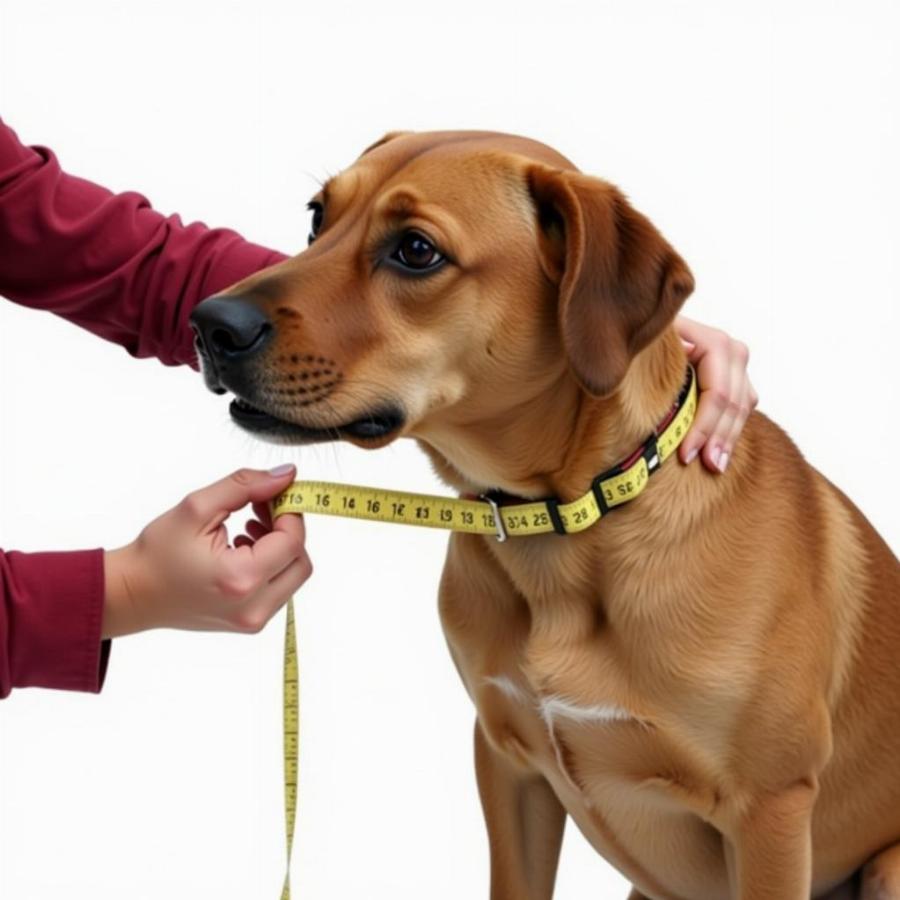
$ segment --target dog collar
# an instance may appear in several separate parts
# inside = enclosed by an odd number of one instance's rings
[[[614,509],[633,500],[643,492],[652,476],[667,458],[672,455],[688,432],[696,411],[697,399],[696,376],[692,366],[688,365],[685,381],[677,399],[651,434],[631,455],[595,477],[588,492],[574,501],[563,504],[555,497],[533,502],[518,500],[497,490],[481,496],[493,509],[498,523],[496,531],[498,540],[503,541],[510,535],[539,533],[553,531],[559,534],[571,534],[586,530]]]
[[[650,435],[629,457],[595,477],[588,492],[572,502],[562,503],[557,497],[533,501],[516,498],[499,491],[493,491],[477,497],[454,498],[316,481],[297,481],[272,502],[272,518],[287,513],[310,513],[444,529],[477,534],[495,535],[501,542],[512,536],[526,536],[554,532],[561,535],[578,533],[589,528],[613,510],[638,497],[665,460],[674,453],[688,431],[696,413],[697,401],[696,373],[688,366],[685,382],[675,403]]]

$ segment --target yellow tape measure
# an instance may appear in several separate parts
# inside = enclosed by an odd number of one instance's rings
[[[296,817],[299,765],[299,670],[297,654],[294,605],[292,597],[287,603],[283,672],[283,749],[284,771],[284,801],[287,853],[286,872],[280,900],[290,900],[290,870]]]
[[[614,508],[637,498],[647,486],[650,476],[673,454],[689,430],[697,409],[697,387],[695,371],[689,367],[687,381],[667,420],[628,460],[594,478],[590,491],[570,503],[562,504],[554,499],[500,505],[494,498],[469,499],[413,493],[319,481],[297,481],[274,500],[271,506],[273,520],[282,514],[319,514],[496,536],[501,542],[511,536],[525,536],[549,533],[573,534],[586,530]],[[284,776],[287,865],[281,900],[290,900],[290,869],[296,814],[298,778],[299,705],[299,683],[293,599],[287,606],[284,658]]]
[[[498,536],[502,541],[511,536],[527,536],[546,533],[572,534],[588,529],[613,508],[636,498],[645,488],[651,475],[675,450],[688,431],[696,410],[697,396],[696,379],[692,369],[670,420],[627,461],[598,476],[587,493],[569,503],[560,503],[554,499],[500,505],[487,494],[480,500],[403,492],[370,487],[315,481],[295,482],[272,503],[273,516],[289,513],[310,513]]]

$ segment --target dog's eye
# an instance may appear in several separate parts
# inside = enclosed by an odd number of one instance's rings
[[[409,231],[402,239],[393,257],[406,267],[413,270],[422,271],[438,266],[445,258],[428,238],[416,231]]]
[[[324,217],[324,209],[321,203],[314,201],[310,201],[306,207],[312,212],[311,225],[311,229],[308,238],[308,244],[311,244],[317,236],[321,228]]]

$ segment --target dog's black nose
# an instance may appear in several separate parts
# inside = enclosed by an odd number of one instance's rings
[[[190,316],[190,322],[196,333],[200,350],[212,359],[233,359],[246,357],[259,351],[272,333],[272,324],[263,312],[252,302],[240,297],[220,297],[214,296],[199,303]]]

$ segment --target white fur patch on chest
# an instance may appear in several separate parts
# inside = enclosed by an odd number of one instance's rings
[[[507,676],[489,676],[484,679],[484,682],[495,687],[509,699],[519,703],[525,703],[529,701],[529,696],[526,691]]]
[[[629,721],[636,718],[624,708],[610,704],[578,705],[558,695],[551,695],[539,699],[536,704],[537,710],[548,727],[552,727],[553,720],[566,719],[585,724]],[[531,694],[507,676],[489,676],[484,679],[485,683],[497,688],[502,694],[512,701],[524,704],[533,702]]]
[[[584,724],[599,724],[634,720],[634,716],[625,709],[612,704],[579,705],[556,695],[551,695],[541,699],[539,706],[541,716],[551,730],[554,720],[566,718],[571,721]]]
[[[569,769],[556,728],[563,719],[583,725],[610,725],[614,723],[641,722],[639,718],[624,708],[613,704],[579,705],[559,695],[550,695],[536,698],[533,693],[507,676],[489,676],[484,678],[484,683],[494,687],[510,700],[524,706],[529,706],[539,715],[545,726],[547,735],[560,772],[575,793],[583,793]]]

